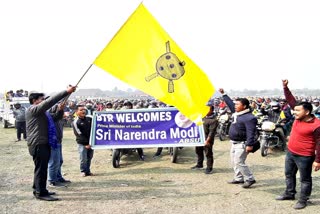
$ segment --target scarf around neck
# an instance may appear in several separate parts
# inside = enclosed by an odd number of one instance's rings
[[[249,107],[248,109],[246,109],[242,111],[233,113],[232,118],[233,116],[233,122],[231,123],[236,123],[237,121],[237,117],[246,113],[250,112],[250,111]]]

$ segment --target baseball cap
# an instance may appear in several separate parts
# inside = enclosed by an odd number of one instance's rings
[[[41,92],[37,91],[30,91],[29,96],[29,100],[36,99],[38,99],[40,97],[45,96],[45,94]]]

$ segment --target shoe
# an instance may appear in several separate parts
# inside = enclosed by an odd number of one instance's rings
[[[21,139],[17,139],[17,140],[14,141],[17,142],[21,141]]]
[[[86,177],[87,176],[85,172],[81,172],[81,174],[79,174],[83,177]]]
[[[213,169],[211,168],[206,168],[205,172],[203,173],[208,174],[212,174],[213,173]]]
[[[229,184],[243,184],[244,183],[243,179],[242,181],[238,181],[233,179],[233,180],[226,182]]]
[[[43,196],[35,195],[35,198],[40,200],[49,201],[56,201],[60,199],[56,198],[55,198],[50,195]]]
[[[142,161],[146,160],[145,159],[145,156],[143,155],[138,158]]]
[[[58,180],[60,181],[58,182],[63,183],[71,183],[71,181],[69,180],[67,180],[63,178]]]
[[[290,196],[285,194],[281,195],[280,195],[275,198],[277,200],[293,200],[296,198],[294,196]]]
[[[50,195],[55,195],[57,193],[48,191],[47,195],[52,196]],[[35,190],[34,192],[33,190],[33,195],[36,196],[37,195]]]
[[[196,165],[190,168],[193,170],[199,170],[203,168],[203,166],[200,166]]]
[[[90,172],[89,173],[85,173],[85,176],[94,176],[94,174]]]
[[[58,182],[50,182],[49,185],[49,187],[68,187],[62,183]]]
[[[250,181],[246,181],[242,186],[244,188],[248,188],[254,184],[255,183],[257,182],[254,180]]]
[[[299,200],[294,206],[293,208],[296,209],[302,209],[306,207],[307,205],[307,201],[301,201]]]

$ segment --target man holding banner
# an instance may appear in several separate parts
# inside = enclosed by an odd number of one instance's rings
[[[213,164],[214,160],[213,155],[213,149],[214,139],[216,132],[217,127],[218,125],[218,121],[215,114],[214,113],[214,108],[213,104],[210,100],[207,104],[210,108],[209,112],[208,113],[203,119],[203,124],[205,136],[205,146],[195,147],[195,149],[197,156],[197,164],[190,169],[194,170],[203,168],[204,154],[205,153],[207,161],[207,167],[205,171],[205,174],[212,174],[213,172]]]
[[[93,155],[94,152],[89,144],[90,135],[92,119],[91,117],[86,116],[86,108],[82,105],[78,105],[80,106],[77,106],[76,114],[78,117],[74,120],[73,125],[73,130],[76,137],[76,140],[78,144],[78,149],[80,157],[80,167],[81,175],[82,177],[89,176],[93,175],[90,170],[91,162]]]

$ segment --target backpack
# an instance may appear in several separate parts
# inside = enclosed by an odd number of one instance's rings
[[[257,127],[255,135],[255,140],[254,138],[255,143],[254,143],[252,151],[249,152],[253,153],[260,149],[261,145],[260,146],[259,135],[259,131]]]

